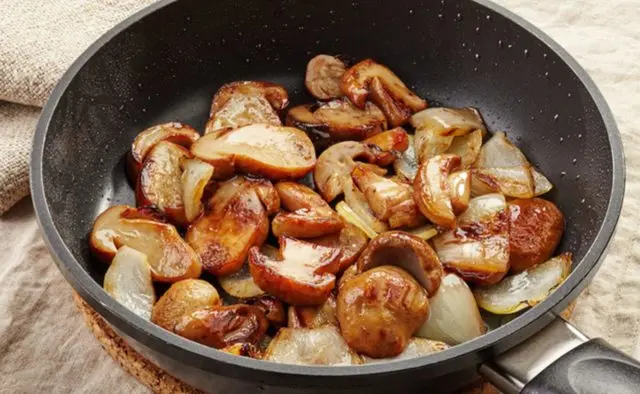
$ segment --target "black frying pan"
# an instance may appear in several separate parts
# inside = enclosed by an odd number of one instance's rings
[[[475,379],[477,367],[507,391],[515,391],[570,347],[575,349],[536,377],[526,388],[531,392],[569,391],[584,392],[638,390],[640,373],[636,363],[596,341],[580,344],[586,339],[555,317],[585,287],[598,268],[620,213],[624,187],[624,161],[620,137],[606,103],[583,69],[553,41],[525,21],[487,1],[352,1],[165,0],[139,13],[108,32],[76,61],[57,86],[44,110],[35,136],[31,170],[32,192],[38,217],[48,244],[63,274],[84,299],[136,348],[167,371],[193,385],[216,393],[265,391],[271,393],[324,392],[423,392],[450,391]],[[306,62],[317,53],[343,54],[356,59],[372,57],[387,65],[433,105],[478,106],[491,130],[505,130],[556,186],[550,196],[566,215],[567,227],[560,249],[575,253],[573,273],[548,299],[505,325],[481,337],[437,354],[404,361],[352,367],[308,367],[277,364],[229,355],[179,337],[134,315],[106,294],[101,287],[105,267],[91,258],[86,239],[94,218],[110,204],[135,202],[124,174],[124,156],[134,136],[149,125],[176,120],[203,128],[212,95],[223,83],[243,79],[269,80],[286,86],[294,104],[309,101],[302,82]]]

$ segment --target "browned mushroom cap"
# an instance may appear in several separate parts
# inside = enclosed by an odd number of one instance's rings
[[[127,157],[127,171],[131,181],[135,183],[137,180],[139,172],[147,155],[153,148],[157,144],[162,141],[167,141],[189,148],[200,136],[198,132],[189,126],[175,122],[171,122],[151,127],[139,133],[133,141],[130,153]]]
[[[312,136],[319,143],[323,142],[330,143],[347,140],[361,140],[382,132],[386,127],[386,119],[384,115],[376,105],[368,102],[362,110],[346,99],[338,99],[316,105],[300,105],[289,110],[286,120],[286,124],[303,130]]]
[[[362,253],[358,261],[358,271],[363,272],[382,265],[394,265],[402,268],[411,273],[422,286],[426,289],[429,296],[434,295],[440,284],[443,273],[442,266],[436,254],[428,243],[416,236],[400,231],[391,231],[380,235],[371,241]]]
[[[261,253],[258,247],[252,248],[249,253],[250,271],[257,285],[265,291],[276,296],[289,304],[300,305],[317,305],[323,303],[330,294],[335,284],[335,273],[338,269],[340,250],[294,239],[283,235],[280,239],[281,259],[274,259]]]
[[[196,310],[187,315],[176,325],[174,330],[176,334],[211,347],[223,348],[236,343],[247,343],[256,344],[261,340],[269,325],[262,309],[256,306],[237,304],[237,305],[209,307]]]
[[[340,89],[340,82],[343,75],[346,70],[346,65],[339,59],[333,56],[321,54],[314,57],[310,60],[307,66],[305,78],[305,85],[311,94],[316,98],[322,100],[327,100],[341,97],[342,93]]]
[[[343,193],[346,182],[351,179],[351,173],[355,167],[357,159],[361,159],[371,163],[376,163],[384,156],[382,151],[376,146],[354,141],[345,141],[332,146],[321,154],[318,159],[314,172],[314,179],[317,189],[325,200],[330,202]],[[386,173],[386,170],[381,170],[382,174]]]
[[[338,215],[322,198],[309,187],[293,182],[279,182],[275,187],[279,194],[282,206],[290,212],[279,212],[272,221],[272,228],[273,234],[277,237],[284,235],[297,238],[312,238],[334,233],[338,232],[345,226]]]
[[[222,304],[219,294],[215,287],[206,281],[198,279],[185,279],[172,284],[153,307],[151,319],[154,323],[165,329],[174,332],[175,328],[184,318],[189,316],[194,311],[209,307],[218,306]]]
[[[341,251],[339,262],[340,267],[338,272],[343,271],[354,263],[364,249],[368,242],[368,238],[364,232],[354,225],[350,223],[345,223],[345,227],[340,232],[313,239],[310,241],[317,244],[329,247],[339,248]]]
[[[279,205],[279,199],[270,182],[265,180],[250,180],[243,177],[238,177],[224,183],[220,187],[209,201],[207,212],[193,223],[189,228],[186,234],[185,239],[199,255],[205,269],[215,275],[227,275],[239,270],[243,264],[250,248],[255,245],[261,245],[267,237],[269,228],[268,212],[278,211]]]
[[[442,154],[434,157],[425,162],[420,166],[414,182],[414,198],[421,212],[432,222],[437,225],[450,228],[454,228],[456,218],[452,204],[451,197],[451,185],[448,176],[460,166],[460,157],[450,154]],[[457,186],[457,179],[454,178],[453,186]],[[455,188],[454,193],[458,191],[458,187]]]
[[[185,213],[185,205],[183,201],[182,175],[183,173],[181,163],[191,157],[190,152],[183,147],[167,141],[161,141],[150,151],[145,160],[136,184],[136,202],[138,206],[153,206],[163,213],[174,223],[179,226],[184,226],[188,224]]]
[[[358,63],[345,72],[342,78],[340,87],[342,91],[356,106],[363,108],[368,97],[382,109],[391,125],[395,127],[404,124],[413,113],[426,108],[427,103],[410,90],[390,69],[370,59],[366,59]]]
[[[288,327],[293,328],[318,328],[326,325],[337,326],[338,324],[336,314],[336,298],[332,293],[322,305],[314,306],[297,306],[291,305],[288,309]]]
[[[273,180],[301,178],[312,170],[316,162],[315,150],[312,142],[304,132],[295,128],[269,125],[265,124],[255,124],[232,130],[230,129],[220,130],[206,135],[191,147],[192,154],[201,160],[212,164],[216,170],[230,166],[240,172],[262,176]]]
[[[211,108],[209,121],[207,125],[205,134],[224,128],[237,128],[253,124],[263,123],[278,126],[282,125],[277,112],[283,110],[288,104],[288,94],[282,86],[267,82],[247,81],[239,81],[224,85],[220,88],[214,97]]]
[[[396,127],[396,128],[383,132],[372,137],[370,137],[363,141],[365,143],[374,145],[380,148],[384,153],[384,157],[380,157],[378,164],[382,166],[386,166],[391,164],[396,161],[400,154],[409,148],[409,138],[407,132],[401,127]]]
[[[342,285],[337,300],[337,315],[342,335],[351,348],[364,355],[375,358],[392,357],[401,353],[405,348],[409,340],[425,321],[429,312],[429,304],[427,292],[409,273],[395,266],[386,265],[371,269],[356,276]]]
[[[425,218],[421,215],[413,198],[413,188],[408,184],[380,176],[368,168],[356,165],[351,174],[353,181],[358,188],[364,195],[376,218],[383,221],[388,221],[391,228],[405,227],[403,226],[412,227],[420,225],[426,222]]]
[[[276,297],[268,295],[263,295],[261,296],[243,300],[243,303],[256,306],[262,309],[266,317],[270,324],[277,328],[287,325],[287,312],[284,303]]]
[[[159,222],[146,212],[140,212],[135,208],[121,205],[109,208],[96,219],[89,240],[90,249],[98,259],[108,263],[111,261],[121,246],[128,246],[146,255],[155,281],[166,282],[173,282],[187,278],[199,277],[201,273],[201,263],[196,253],[182,238],[174,226],[166,223]]]

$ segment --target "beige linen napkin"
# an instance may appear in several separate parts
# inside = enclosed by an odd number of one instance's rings
[[[640,226],[640,123],[640,30],[637,26],[640,15],[636,0],[569,0],[563,1],[497,0],[500,4],[517,13],[538,26],[567,49],[587,70],[599,86],[613,110],[622,134],[627,156],[627,192],[616,236],[603,266],[588,290],[579,298],[572,321],[589,336],[601,336],[636,357],[640,357],[640,238],[638,230]],[[35,223],[30,200],[26,199],[0,219],[0,316],[0,393],[63,392],[145,392],[144,388],[120,369],[102,350],[85,327],[73,304],[70,289],[51,261]],[[104,31],[130,13],[148,4],[151,0],[0,0],[0,99],[38,106],[42,104],[59,76],[78,54]],[[26,176],[27,158],[31,135],[39,109],[0,102],[0,213],[27,192]]]

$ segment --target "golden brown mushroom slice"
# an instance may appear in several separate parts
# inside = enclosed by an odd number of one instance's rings
[[[352,350],[348,346],[337,328],[332,326],[325,326],[318,328],[282,328],[268,346],[263,360],[287,364],[312,365],[353,365],[362,363],[361,357]]]
[[[345,64],[337,57],[323,54],[321,54],[312,58],[307,65],[305,77],[305,85],[309,92],[316,98],[320,100],[328,100],[338,98],[342,96],[340,88],[340,81],[347,68]]]
[[[345,96],[359,108],[364,108],[368,98],[382,109],[391,126],[395,127],[404,124],[412,114],[427,107],[426,101],[419,97],[406,86],[389,68],[369,58],[358,63],[346,71],[342,78],[340,87]]]
[[[287,312],[285,304],[279,299],[273,296],[267,294],[248,299],[242,300],[243,303],[256,306],[262,310],[270,324],[275,328],[279,328],[287,325]]]
[[[336,212],[314,191],[310,188],[301,184],[293,182],[280,182],[274,185],[280,197],[282,206],[289,212],[281,212],[276,215],[272,222],[272,232],[277,237],[284,235],[296,238],[313,238],[339,232],[345,225]]]
[[[153,322],[167,330],[174,332],[176,327],[184,318],[189,316],[194,311],[208,307],[217,306],[222,304],[219,294],[215,287],[206,281],[198,279],[185,279],[175,283],[167,290],[153,307],[151,318]]]
[[[266,293],[258,287],[250,273],[248,258],[241,268],[241,269],[229,275],[219,276],[218,278],[218,282],[224,291],[233,297],[240,299],[248,299],[258,297]],[[279,254],[279,250],[276,248],[268,244],[264,244],[259,248],[262,253],[275,259]]]
[[[137,135],[132,144],[131,150],[127,157],[127,172],[133,184],[136,182],[144,161],[149,152],[161,141],[166,141],[189,148],[200,136],[198,132],[191,127],[177,122],[173,122],[154,126],[146,129]]]
[[[326,201],[330,202],[344,192],[345,182],[351,181],[351,173],[357,164],[356,160],[364,160],[370,163],[376,163],[384,157],[383,151],[376,146],[370,145],[355,141],[345,141],[334,145],[327,149],[319,157],[314,172],[314,179],[317,189]],[[378,169],[382,176],[387,171],[383,169]]]
[[[318,145],[323,145],[348,140],[362,140],[385,130],[387,124],[385,116],[375,104],[368,102],[362,110],[354,105],[347,99],[338,99],[315,105],[302,105],[289,109],[286,120],[286,125],[304,130],[315,140]]]
[[[151,318],[152,309],[156,299],[155,291],[152,282],[151,269],[148,263],[146,255],[130,247],[123,246],[117,252],[105,274],[103,286],[106,292],[123,305],[136,314],[148,320]]]
[[[96,220],[89,238],[90,249],[96,257],[102,261],[110,263],[120,247],[128,246],[145,254],[152,271],[153,280],[163,282],[175,282],[182,279],[199,277],[202,269],[198,256],[194,251],[182,238],[173,225],[157,221],[150,215],[128,206],[120,205],[111,207],[101,214]]]
[[[315,149],[309,137],[302,131],[295,128],[262,124],[255,124],[232,130],[230,129],[220,130],[206,135],[193,144],[191,148],[192,154],[199,159],[209,163],[217,169],[231,166],[237,171],[244,173],[262,176],[272,180],[289,179],[298,179],[312,171],[316,163]]]
[[[380,148],[384,153],[378,159],[377,164],[381,166],[386,166],[395,162],[402,152],[406,151],[409,147],[409,137],[406,131],[401,127],[397,127],[393,129],[385,131],[372,137],[370,137],[363,141],[366,144],[371,144]]]
[[[424,216],[420,212],[413,197],[413,189],[411,185],[381,176],[377,174],[369,168],[356,165],[351,175],[354,183],[360,191],[364,194],[369,206],[377,219],[389,223],[390,228],[409,227],[414,227],[426,223]]]
[[[210,114],[210,118],[207,124],[205,134],[208,134],[217,130],[228,128],[234,129],[249,125],[262,123],[277,126],[283,125],[277,113],[288,106],[288,94],[282,86],[268,82],[250,81],[237,81],[222,86],[213,98]]]
[[[433,238],[433,244],[440,260],[447,269],[456,272],[467,281],[484,285],[497,283],[509,271],[509,219],[507,211],[507,206],[504,196],[496,193],[476,197],[471,200],[467,209],[458,219],[457,226],[453,229]]]
[[[391,231],[380,235],[371,241],[362,253],[357,264],[360,273],[382,265],[394,265],[402,268],[413,275],[416,279],[426,290],[429,296],[435,294],[440,285],[443,273],[442,266],[437,255],[427,242],[416,236],[402,231]]]
[[[193,311],[182,319],[175,327],[174,332],[179,335],[205,345],[220,349],[238,343],[249,343],[255,345],[263,338],[269,324],[262,310],[256,306],[237,304],[236,305],[207,307]]]
[[[279,211],[279,199],[275,190],[269,181],[237,177],[222,184],[207,204],[208,208],[207,212],[192,224],[187,231],[185,238],[199,256],[205,269],[212,274],[221,276],[230,274],[240,270],[251,247],[264,243],[269,231],[268,213]]]
[[[425,321],[429,313],[429,304],[427,292],[409,272],[395,266],[385,265],[373,268],[357,275],[342,285],[337,300],[337,315],[342,335],[349,346],[360,354],[375,358],[383,358],[396,356],[404,351],[410,339]]]
[[[336,298],[332,293],[323,304],[315,306],[297,306],[291,305],[288,309],[288,327],[293,328],[317,328],[328,325],[337,327],[338,323],[336,313]]]
[[[327,247],[284,236],[279,239],[280,247],[280,259],[274,259],[261,253],[258,247],[252,247],[249,254],[250,270],[256,284],[265,291],[292,305],[317,305],[323,303],[329,296],[335,285],[335,274],[339,268],[339,261],[340,249]]]
[[[368,239],[365,233],[355,225],[347,222],[344,227],[340,232],[309,240],[310,241],[323,246],[338,248],[342,251],[339,260],[339,272],[343,271],[353,264],[367,245]]]
[[[191,153],[183,147],[166,141],[161,141],[150,151],[145,160],[136,184],[136,202],[138,206],[153,206],[168,217],[171,222],[179,226],[186,226],[188,223],[185,212],[185,206],[183,200],[182,168],[181,163],[191,158]]]

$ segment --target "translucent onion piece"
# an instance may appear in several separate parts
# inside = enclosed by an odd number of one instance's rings
[[[202,211],[203,207],[201,200],[205,187],[213,175],[215,169],[209,164],[196,159],[188,159],[183,162],[182,185],[183,200],[186,218],[187,222],[192,222],[199,216]]]
[[[414,145],[414,135],[408,135],[409,140],[409,144],[408,149],[403,152],[396,160],[393,164],[393,167],[396,173],[397,174],[412,182],[417,172],[418,168],[418,164],[415,152]]]
[[[265,294],[263,290],[258,287],[250,273],[248,261],[246,262],[239,271],[229,275],[218,277],[218,281],[223,290],[230,295],[234,297],[243,299],[255,297]],[[265,244],[260,247],[260,251],[264,254],[276,260],[279,252],[278,249],[268,244]]]
[[[415,228],[405,231],[420,238],[426,241],[432,238],[438,234],[438,232],[435,226],[433,225],[427,225]]]
[[[445,342],[450,345],[456,345],[480,336],[486,332],[486,327],[481,317],[473,294],[464,280],[455,274],[450,273],[445,275],[437,292],[430,300],[430,313],[428,319],[415,335],[419,337]]]
[[[410,118],[410,122],[416,129],[421,128],[436,129],[440,135],[447,136],[457,136],[464,135],[473,130],[479,129],[486,130],[479,112],[474,108],[469,107],[461,108],[452,108],[437,107],[433,108],[428,108],[415,114]]]
[[[404,351],[397,356],[392,358],[376,359],[365,356],[361,356],[366,364],[375,363],[414,358],[431,354],[446,350],[450,346],[443,342],[414,337],[410,339]]]
[[[362,364],[362,358],[350,349],[336,327],[325,326],[313,329],[299,328],[281,328],[276,336],[269,345],[263,359],[280,363],[306,365],[347,365]]]
[[[532,173],[535,186],[534,187],[534,194],[536,197],[547,193],[553,188],[553,184],[541,173],[533,167],[530,168]]]
[[[476,160],[481,150],[484,130],[475,130],[466,135],[455,137],[452,142],[447,151],[447,153],[455,154],[461,157],[461,169],[468,169]]]
[[[344,200],[365,225],[377,233],[381,233],[388,230],[388,225],[385,223],[377,219],[365,196],[356,186],[350,177],[345,179],[343,184],[344,194]],[[364,232],[368,234],[367,230],[363,229]]]
[[[515,198],[533,198],[535,187],[530,165],[516,167],[498,167],[474,169],[472,173],[471,191],[473,195],[481,195],[491,193],[499,192],[507,196]]]
[[[104,277],[104,288],[113,298],[138,315],[148,320],[151,318],[152,309],[155,302],[156,298],[151,276],[151,269],[147,261],[146,255],[130,247],[124,246],[119,249],[111,263]]]
[[[342,201],[336,205],[336,210],[339,215],[347,222],[357,227],[365,233],[371,239],[376,237],[379,234],[357,215],[354,211],[346,202]]]
[[[438,131],[434,129],[424,128],[418,128],[415,133],[414,142],[414,148],[418,163],[423,163],[433,157],[446,152],[452,143],[454,138],[453,136],[444,136],[438,133]]]
[[[483,146],[473,167],[480,168],[514,167],[524,166],[530,164],[525,156],[515,145],[511,143],[503,132],[496,132]]]
[[[553,290],[561,284],[568,275],[570,271],[572,260],[570,253],[564,253],[526,271],[505,278],[499,283],[489,287],[480,287],[474,290],[475,297],[480,307],[494,314],[509,314],[517,312],[530,306],[534,306],[545,299]]]

